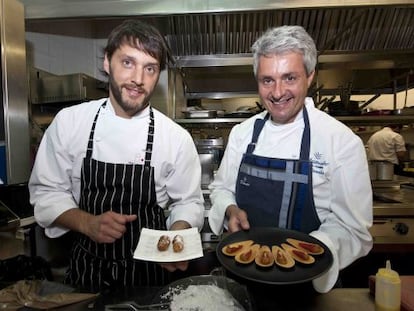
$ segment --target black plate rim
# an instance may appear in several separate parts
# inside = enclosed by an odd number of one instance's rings
[[[328,247],[321,241],[305,233],[293,230],[287,229],[268,227],[256,227],[246,231],[240,231],[227,235],[219,241],[216,250],[216,254],[219,261],[224,268],[239,277],[252,281],[262,283],[275,285],[292,284],[297,284],[310,281],[320,276],[328,270],[333,265],[333,258],[332,253]],[[322,246],[325,251],[323,255],[314,255],[316,262],[311,266],[307,266],[296,262],[295,269],[299,269],[298,273],[300,277],[300,271],[308,271],[307,276],[302,278],[298,277],[287,280],[277,280],[270,278],[282,275],[284,273],[289,273],[294,270],[284,270],[274,266],[269,269],[261,269],[255,266],[254,262],[246,267],[236,263],[233,258],[225,255],[221,252],[222,247],[230,243],[240,241],[247,239],[254,239],[252,237],[257,235],[276,234],[276,233],[309,242],[316,243]],[[316,273],[309,273],[309,270],[316,270]],[[316,266],[318,269],[313,268]],[[281,243],[277,243],[279,246]]]

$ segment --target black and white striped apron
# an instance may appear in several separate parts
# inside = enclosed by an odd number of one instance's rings
[[[239,207],[247,211],[249,223],[252,227],[259,226],[263,227],[267,226],[291,229],[308,233],[320,227],[320,221],[314,205],[312,181],[312,163],[309,159],[310,147],[310,129],[307,111],[305,106],[303,110],[304,130],[302,137],[300,159],[280,159],[258,156],[253,154],[260,133],[269,117],[268,113],[264,119],[256,119],[252,139],[243,156],[239,170],[236,186],[236,201]]]
[[[161,207],[157,205],[154,178],[154,168],[150,166],[154,133],[154,115],[150,106],[150,120],[144,165],[106,163],[92,159],[94,133],[100,110],[106,106],[106,101],[99,109],[95,117],[90,134],[86,153],[81,172],[81,194],[79,207],[87,212],[96,215],[111,211],[123,214],[137,214],[137,220],[127,224],[127,229],[123,237],[112,243],[97,243],[84,235],[80,235],[74,245],[68,271],[65,282],[79,287],[94,291],[124,287],[145,285],[158,286],[169,283],[168,273],[157,264],[134,260],[133,253],[137,245],[141,229],[145,227],[160,230],[166,229],[166,225],[164,213]]]

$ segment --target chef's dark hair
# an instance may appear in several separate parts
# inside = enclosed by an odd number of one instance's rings
[[[173,62],[171,51],[165,39],[158,30],[158,29],[151,25],[141,21],[128,19],[112,30],[108,37],[107,44],[103,51],[110,61],[113,54],[122,44],[126,43],[135,48],[148,54],[158,60],[160,66],[160,70],[164,70],[167,64],[172,64]]]

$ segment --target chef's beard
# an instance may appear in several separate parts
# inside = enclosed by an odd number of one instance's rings
[[[116,83],[111,74],[109,77],[109,84],[110,90],[114,99],[115,100],[117,105],[129,115],[132,116],[138,113],[146,108],[149,104],[149,99],[151,95],[152,94],[150,94],[146,96],[145,97],[141,103],[137,101],[138,102],[133,102],[125,100],[122,97],[122,86]]]

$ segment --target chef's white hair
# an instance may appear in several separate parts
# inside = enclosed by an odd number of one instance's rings
[[[311,36],[306,31],[303,27],[295,25],[283,26],[272,28],[266,31],[262,36],[258,38],[252,46],[253,57],[254,61],[253,66],[254,74],[256,77],[259,60],[261,56],[276,54],[276,55],[291,52],[297,52],[302,54],[305,68],[308,76],[314,71],[317,61],[317,51],[315,43]]]

